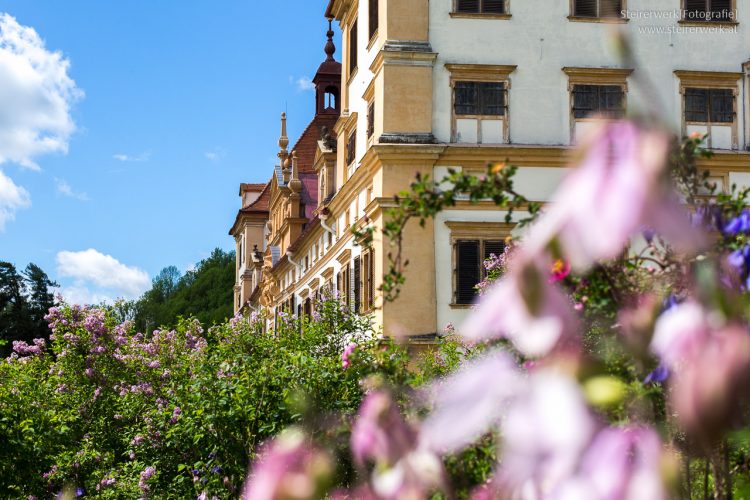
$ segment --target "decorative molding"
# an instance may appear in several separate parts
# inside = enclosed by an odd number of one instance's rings
[[[484,13],[476,13],[454,12],[450,12],[449,14],[451,18],[462,19],[472,19],[495,20],[509,20],[512,18],[512,14],[508,13],[504,14]]]
[[[739,80],[743,77],[743,73],[739,72],[719,72],[688,70],[675,70],[674,73],[679,79],[681,84],[680,91],[683,92],[685,87],[710,88],[729,88],[733,89],[737,92]]]
[[[569,81],[569,90],[572,90],[573,85],[579,84],[598,85],[618,85],[623,86],[624,90],[627,91],[627,78],[633,73],[634,69],[616,68],[586,67],[563,67],[562,70],[568,77]]]
[[[451,240],[471,238],[469,239],[502,239],[508,237],[516,224],[512,223],[476,221],[444,221],[445,225],[451,230]]]
[[[416,51],[396,50],[389,48],[387,43],[378,53],[370,66],[370,70],[373,74],[377,75],[384,65],[395,65],[420,66],[433,67],[438,54],[434,52],[421,50]]]
[[[351,259],[351,251],[350,249],[346,249],[337,256],[336,259],[340,264],[344,265],[348,264]]]
[[[517,65],[493,65],[471,64],[464,64],[446,63],[444,66],[451,74],[452,81],[471,81],[508,82],[507,88],[511,87],[509,82],[510,76],[517,68]]]
[[[611,24],[624,24],[628,23],[631,19],[618,17],[619,18],[607,17],[595,17],[575,16],[571,15],[566,18],[572,22],[596,23]]]

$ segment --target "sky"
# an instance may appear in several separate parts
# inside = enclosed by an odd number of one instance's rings
[[[0,0],[0,259],[14,263],[20,270],[33,261],[59,283],[62,294],[73,303],[139,297],[162,268],[173,264],[185,272],[217,247],[233,251],[234,243],[228,232],[239,207],[238,187],[241,182],[266,182],[270,177],[278,146],[280,112],[289,112],[289,136],[293,142],[314,115],[314,96],[310,81],[323,59],[327,22],[323,15],[328,0],[281,0],[261,3],[253,0]],[[341,60],[338,32],[336,59]]]

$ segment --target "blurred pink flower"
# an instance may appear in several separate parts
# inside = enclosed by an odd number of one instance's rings
[[[578,384],[566,374],[540,369],[531,374],[526,389],[512,404],[502,425],[502,460],[498,478],[499,486],[511,496],[530,491],[536,492],[535,498],[546,497],[574,473],[583,453],[587,448],[598,426],[585,402]]]
[[[598,433],[583,457],[577,474],[563,483],[554,498],[575,500],[585,498],[608,500],[626,499],[637,500],[643,499],[658,500],[669,498],[662,473],[664,458],[664,452],[660,438],[653,429],[643,427],[628,427],[624,428],[606,428]]]
[[[479,341],[497,338],[508,338],[520,352],[529,357],[544,356],[559,344],[567,342],[575,342],[578,337],[579,322],[567,296],[555,285],[548,283],[548,266],[543,265],[545,258],[536,261],[517,259],[510,272],[498,281],[480,301],[473,312],[459,330],[460,334],[474,341]]]
[[[442,381],[438,382],[428,390],[434,393],[431,397],[434,403],[434,409],[421,426],[420,438],[422,445],[438,453],[455,452],[476,441],[480,436],[499,425],[503,411],[507,409],[507,402],[526,389],[526,379],[517,368],[515,361],[506,351],[495,351],[476,360],[457,373]]]
[[[344,349],[341,356],[342,362],[342,366],[345,370],[350,366],[351,362],[349,358],[354,352],[358,346],[356,343],[349,343]]]
[[[551,207],[531,230],[525,243],[527,252],[538,254],[554,240],[558,242],[562,257],[576,270],[586,269],[596,261],[614,258],[622,251],[631,237],[647,225],[665,236],[673,243],[682,247],[690,247],[700,243],[699,233],[691,226],[688,214],[679,208],[665,178],[670,138],[665,132],[645,129],[633,122],[620,121],[604,124],[585,142],[585,156],[581,164],[573,169],[560,186],[551,201]]]
[[[355,461],[359,466],[374,465],[371,476],[370,486],[377,497],[383,499],[424,498],[426,494],[442,486],[444,475],[440,458],[428,449],[417,447],[418,438],[416,430],[406,423],[400,413],[398,407],[387,392],[378,390],[370,393],[362,404],[352,431],[351,448]]]
[[[711,445],[736,418],[742,406],[749,399],[746,388],[750,381],[750,332],[744,327],[734,324],[727,324],[725,318],[720,313],[708,310],[694,302],[685,302],[669,309],[657,321],[650,349],[670,368],[670,401],[680,423],[686,431],[705,445]]]
[[[289,429],[263,447],[258,460],[253,466],[243,487],[242,500],[274,500],[282,498],[290,500],[319,498],[325,485],[332,472],[332,464],[328,455],[312,446],[299,429]]]

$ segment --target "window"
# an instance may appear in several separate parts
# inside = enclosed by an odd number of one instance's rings
[[[334,86],[330,86],[325,89],[325,95],[324,104],[326,109],[337,109],[338,93],[338,88]]]
[[[346,149],[346,162],[348,166],[354,163],[356,156],[356,130],[352,131],[348,138]]]
[[[576,17],[591,18],[621,18],[623,9],[623,0],[572,0],[572,16]]]
[[[674,72],[680,81],[680,92],[682,96],[682,133],[686,136],[696,133],[707,136],[707,147],[713,149],[739,149],[739,131],[737,114],[739,87],[739,82],[742,78],[742,73],[690,71],[679,70]]]
[[[460,81],[455,83],[454,90],[454,111],[456,115],[487,116],[505,116],[505,84],[502,82],[472,82]]]
[[[734,92],[730,89],[712,89],[686,88],[684,93],[685,97],[685,121],[690,122],[713,123],[732,123],[734,120]]]
[[[585,118],[593,115],[597,115],[612,118],[621,118],[625,115],[624,104],[624,92],[622,86],[612,85],[585,85],[582,84],[573,86],[573,115],[575,119]]]
[[[633,69],[570,67],[565,67],[561,69],[568,77],[568,89],[570,93],[570,116],[571,142],[575,142],[577,138],[585,135],[588,129],[596,126],[596,121],[601,118],[618,119],[625,115],[627,107],[627,79],[632,73]]]
[[[452,142],[496,144],[509,143],[509,103],[510,75],[517,66],[500,65],[445,64],[446,69],[451,73],[450,83],[452,88]]]
[[[492,14],[506,14],[506,0],[455,0],[455,12],[460,13]]]
[[[361,300],[361,257],[354,257],[353,274],[353,310],[356,314],[360,312]]]
[[[379,19],[379,12],[378,14],[379,6],[379,0],[369,0],[369,39],[372,39],[378,31]]]
[[[372,138],[374,134],[375,120],[375,107],[374,102],[370,102],[368,107],[367,124],[367,135],[368,139]]]
[[[372,249],[368,249],[362,253],[362,269],[361,273],[362,279],[362,298],[363,310],[367,311],[371,310],[374,304],[374,258]]]
[[[483,262],[492,255],[500,255],[504,250],[505,245],[503,240],[491,240],[474,239],[470,240],[457,240],[454,245],[455,273],[454,303],[460,305],[467,305],[472,304],[477,294],[476,285],[487,276]]]
[[[684,21],[708,22],[706,21],[731,22],[737,21],[735,13],[733,0],[684,0]]]
[[[357,45],[358,35],[357,37],[358,29],[358,22],[359,21],[355,20],[350,29],[349,36],[349,76],[353,75],[358,66],[357,55],[358,57]]]

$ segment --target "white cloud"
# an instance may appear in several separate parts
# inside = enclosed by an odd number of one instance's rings
[[[89,198],[87,194],[83,192],[75,192],[68,182],[62,179],[55,178],[57,194],[82,201],[89,201]]]
[[[6,223],[15,219],[15,214],[17,210],[30,207],[31,203],[29,194],[24,188],[17,185],[0,170],[0,231],[3,231]]]
[[[115,297],[129,299],[137,298],[150,287],[150,279],[147,273],[140,269],[123,264],[112,256],[103,254],[93,248],[80,252],[62,251],[56,255],[57,271],[59,276],[73,279],[73,285],[62,289],[62,295],[71,302],[82,301],[86,303],[95,303]]]
[[[138,155],[131,155],[120,153],[112,155],[114,159],[121,162],[146,162],[150,159],[151,153],[149,150],[149,152],[145,152]]]
[[[222,148],[214,148],[213,150],[205,152],[204,155],[205,158],[214,163],[219,161],[226,156],[226,151]]]
[[[44,42],[33,28],[20,25],[13,16],[0,12],[0,103],[0,163],[13,162],[35,170],[39,169],[33,158],[40,155],[52,153],[67,153],[69,139],[76,128],[70,114],[70,109],[74,101],[84,95],[67,73],[71,63],[59,52],[51,52],[45,48]]]
[[[315,89],[315,86],[310,78],[303,76],[296,80],[296,84],[299,91],[311,91]]]

